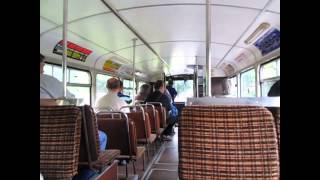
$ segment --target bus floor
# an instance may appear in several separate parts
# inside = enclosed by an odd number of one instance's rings
[[[150,156],[149,161],[146,154],[145,163],[145,171],[143,171],[143,166],[142,159],[138,159],[135,163],[136,167],[136,175],[133,174],[133,170],[132,161],[128,165],[128,179],[131,180],[177,180],[178,178],[178,129],[179,128],[175,127],[175,135],[173,136],[172,141],[165,141],[159,148],[159,142],[158,147],[156,152],[154,154],[154,147],[155,149],[154,143],[150,149]],[[123,180],[126,179],[125,172],[125,166],[123,165],[118,167],[118,174],[119,180]]]

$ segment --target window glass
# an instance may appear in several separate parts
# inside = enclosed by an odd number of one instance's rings
[[[262,83],[261,84],[261,96],[263,97],[267,97],[268,95],[268,93],[271,87],[276,81],[276,80],[272,81],[266,81]]]
[[[262,97],[266,97],[271,87],[276,81],[280,79],[280,57],[279,59],[272,61],[262,65],[261,66],[260,72],[261,74],[260,82],[261,86],[261,95]]]
[[[86,84],[90,84],[90,76],[88,72],[84,71],[82,71],[74,69],[70,69],[69,73],[71,74],[69,74],[70,80],[69,78],[69,83]]]
[[[279,60],[272,61],[268,63],[261,65],[260,74],[261,72],[261,80],[262,80],[266,79],[280,76],[280,60],[278,59]]]
[[[230,91],[230,92],[229,96],[232,97],[237,97],[237,76],[235,76],[229,79]]]
[[[175,102],[186,102],[187,100],[187,98],[189,98],[193,97],[194,94],[193,89],[193,80],[185,80],[187,81],[181,80],[176,80],[174,81],[173,82],[173,86],[176,90],[178,94],[177,95],[175,99]]]
[[[100,99],[101,97],[107,93],[107,87],[106,89],[107,80],[111,78],[112,76],[107,75],[103,74],[97,74],[96,77],[96,100]]]
[[[52,66],[51,64],[45,64],[43,70],[44,70],[44,74],[51,76],[52,76],[53,71]]]
[[[245,72],[241,74],[241,97],[254,97],[256,96],[255,89],[255,69],[251,69],[251,70]]]
[[[74,94],[76,99],[81,99],[83,100],[81,104],[79,105],[83,105],[85,104],[90,105],[90,87],[86,87],[74,86],[67,86],[68,91],[70,91],[70,93]]]
[[[129,80],[125,80],[124,78],[123,83],[123,94],[126,95],[130,96],[132,100],[133,98],[133,81]]]
[[[59,66],[55,66],[54,64],[53,68],[53,72],[52,76],[56,78],[57,79],[62,82],[62,75],[63,77],[62,72],[62,68]]]

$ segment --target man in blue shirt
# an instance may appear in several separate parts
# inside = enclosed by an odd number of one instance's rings
[[[121,92],[123,92],[123,83],[124,82],[120,81],[120,89],[121,89],[119,93],[118,92],[118,97],[119,97],[124,100],[127,104],[130,104],[132,101],[131,97],[127,95],[125,95]]]
[[[172,98],[173,103],[175,98],[176,97],[177,93],[176,89],[173,87],[173,82],[174,81],[170,80],[169,79],[168,86],[166,87],[170,94]]]

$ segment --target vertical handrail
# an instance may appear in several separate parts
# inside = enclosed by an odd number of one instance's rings
[[[64,0],[63,5],[63,54],[62,63],[63,81],[63,95],[65,99],[67,96],[67,91],[66,87],[67,83],[67,75],[66,77],[67,71],[67,35],[68,17],[68,0]]]
[[[136,44],[137,38],[133,38],[135,39],[132,39],[133,43],[133,55],[132,53],[133,58],[132,56],[133,62],[133,75],[132,73],[133,79],[133,95],[132,99],[133,98],[132,102],[133,102],[132,104],[134,104],[134,102],[136,92],[136,79],[135,75],[136,77],[135,72],[135,58],[136,48]]]
[[[211,97],[211,0],[206,0],[206,96]]]

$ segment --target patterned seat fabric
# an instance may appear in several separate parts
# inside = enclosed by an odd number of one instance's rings
[[[189,106],[184,108],[179,126],[179,179],[184,180],[188,179],[197,180],[208,179],[231,180],[255,180],[259,179],[270,180],[275,180],[279,179],[279,162],[276,133],[272,115],[268,110],[263,107],[247,106]]]
[[[79,108],[72,106],[44,106],[40,108],[40,171],[43,175],[45,179],[69,179],[77,174],[80,144],[81,126],[81,112]]]

